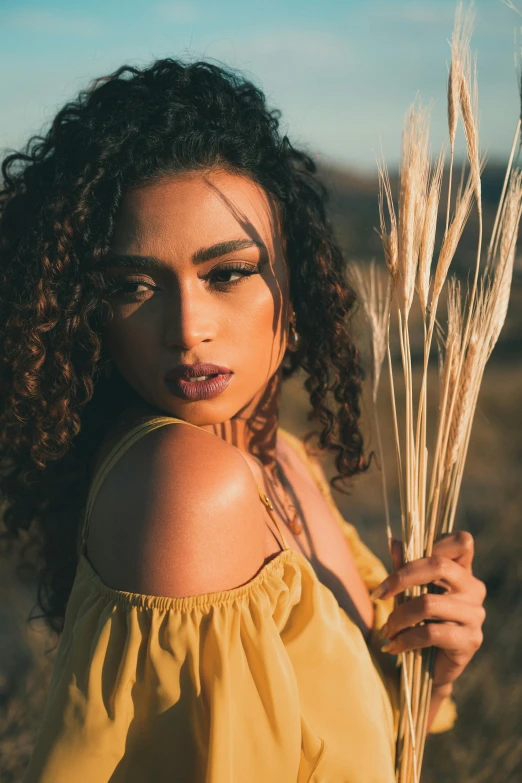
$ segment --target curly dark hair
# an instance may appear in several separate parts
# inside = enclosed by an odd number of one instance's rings
[[[43,564],[38,573],[38,603],[48,627],[60,634],[77,565],[76,538],[79,521],[86,500],[93,457],[110,423],[137,394],[118,374],[109,379],[103,336],[105,280],[96,263],[108,252],[116,215],[124,193],[132,186],[176,172],[220,168],[250,177],[272,196],[280,212],[290,273],[290,292],[301,342],[297,352],[286,352],[282,370],[283,381],[303,367],[312,410],[308,418],[320,420],[323,431],[309,433],[304,440],[318,435],[318,449],[334,451],[338,475],[331,480],[332,486],[368,468],[359,427],[362,368],[347,325],[357,298],[346,277],[345,261],[325,212],[327,190],[316,176],[317,167],[309,155],[296,149],[278,130],[281,111],[267,108],[264,92],[234,70],[204,61],[189,63],[166,57],[143,69],[124,65],[111,74],[98,79],[58,112],[46,136],[32,136],[23,151],[9,153],[2,162],[3,185],[0,191],[0,495],[3,511],[3,545],[9,552],[16,539],[24,555],[30,550]]]

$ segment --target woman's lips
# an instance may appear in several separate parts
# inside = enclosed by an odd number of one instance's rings
[[[165,379],[165,383],[170,392],[184,400],[195,401],[210,399],[222,393],[228,386],[232,378],[233,372],[220,373],[206,380],[197,381],[191,380],[182,377]],[[209,373],[201,373],[202,375]]]
[[[198,362],[193,364],[180,364],[168,371],[165,376],[165,380],[169,380],[186,379],[201,376],[219,374],[230,374],[231,370],[227,367],[205,362]]]

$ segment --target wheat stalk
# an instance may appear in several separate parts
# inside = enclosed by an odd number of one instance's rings
[[[398,272],[398,237],[396,216],[393,201],[390,182],[388,172],[385,163],[381,164],[377,161],[379,177],[379,206],[380,230],[379,235],[383,244],[384,254],[387,267],[392,281],[392,285],[395,285]],[[390,220],[390,230],[387,229],[384,210],[384,197],[386,197],[386,203]]]
[[[359,292],[365,313],[371,328],[372,366],[372,376],[373,380],[372,393],[375,402],[379,385],[381,369],[386,352],[386,338],[388,327],[391,299],[391,279],[387,279],[385,285],[381,275],[377,272],[375,262],[371,261],[366,270],[358,263],[352,261],[351,268],[356,287]]]
[[[506,6],[520,15],[522,15],[522,12],[517,8],[515,6],[511,1],[512,0],[501,0],[502,3],[506,5]]]
[[[420,107],[418,110],[413,103],[407,114],[402,140],[402,150],[400,171],[398,237],[397,290],[404,318],[406,321],[412,303],[427,196],[427,186],[429,171],[428,138],[429,132],[429,109]]]
[[[472,2],[465,12],[463,3],[459,2],[456,9],[453,35],[451,45],[451,62],[448,79],[447,102],[447,111],[451,158],[450,165],[446,219],[446,234],[448,230],[451,198],[452,177],[455,141],[460,107],[461,86],[463,67],[466,52],[469,48],[474,20],[474,12]]]
[[[485,273],[489,272],[491,268],[491,263],[492,257],[497,248],[498,242],[498,232],[499,222],[510,175],[512,168],[516,145],[520,140],[520,133],[522,125],[522,118],[519,117],[514,136],[507,169],[506,172],[498,208],[488,249]]]
[[[499,219],[499,232],[500,240],[498,253],[494,261],[492,273],[485,279],[479,299],[479,312],[477,318],[478,325],[476,329],[482,347],[481,356],[482,360],[477,373],[471,414],[466,423],[465,433],[460,445],[460,451],[455,469],[454,490],[444,523],[444,533],[452,530],[471,430],[473,415],[485,366],[497,341],[506,317],[510,294],[517,237],[522,213],[522,170],[512,170],[507,193]]]
[[[451,158],[445,231],[432,278],[431,270],[436,240],[437,221],[445,154],[442,150],[432,169],[429,152],[429,109],[412,105],[406,115],[403,129],[397,215],[384,158],[378,163],[380,235],[390,280],[387,295],[388,308],[384,311],[377,290],[373,263],[367,271],[359,267],[356,276],[373,338],[373,396],[375,416],[378,385],[385,353],[388,363],[396,458],[399,483],[404,563],[430,555],[437,539],[452,530],[475,410],[484,370],[505,321],[509,300],[518,228],[522,212],[522,173],[513,167],[514,148],[522,125],[519,118],[489,247],[485,272],[480,276],[482,237],[482,209],[481,176],[485,161],[480,154],[478,126],[478,97],[477,66],[469,50],[474,16],[472,7],[457,3],[448,84],[448,125]],[[399,783],[417,783],[421,771],[432,686],[434,647],[424,651],[412,650],[401,654],[400,714],[396,753],[396,778]],[[463,303],[459,282],[448,274],[473,205],[477,208],[479,227],[474,279]],[[422,314],[424,333],[424,362],[415,424],[414,415],[409,316],[416,290]],[[427,371],[435,326],[439,345],[439,405],[431,465],[426,440],[427,398]],[[390,345],[390,298],[395,305],[405,393],[405,427],[401,438],[399,431]],[[470,173],[457,189],[454,213],[450,221],[451,186],[458,116],[462,117]],[[437,318],[439,299],[447,287],[447,327],[444,331]],[[398,604],[429,591],[429,585],[404,590],[396,600]],[[386,492],[380,433],[376,416],[385,498]],[[391,537],[388,503],[385,499],[387,535]]]
[[[494,224],[488,249],[486,271],[489,271],[492,257],[497,250],[499,221],[501,216],[506,192],[514,158],[517,141],[520,148],[522,121],[522,108],[521,110],[515,131],[504,181],[498,209]],[[515,68],[517,72],[517,77],[519,94],[522,106],[522,67],[519,63],[517,55],[516,36],[516,29],[515,32]],[[512,3],[502,0],[507,6],[521,15],[522,14]]]
[[[377,273],[374,260],[366,270],[359,264],[353,261],[351,268],[353,279],[361,299],[367,320],[370,326],[372,362],[372,395],[382,481],[382,485],[389,550],[391,555],[392,549],[392,534],[390,520],[381,432],[377,411],[377,398],[382,366],[387,350],[387,339],[389,324],[393,274],[390,268],[390,274],[384,287],[382,276]]]
[[[488,358],[496,343],[506,317],[512,278],[517,236],[522,200],[522,175],[520,171],[514,170],[511,174],[507,195],[503,204],[499,219],[499,233],[498,256],[494,265],[495,269],[495,275],[492,282],[492,290],[491,295],[495,303],[488,325]]]
[[[431,283],[430,271],[435,244],[437,221],[445,153],[441,150],[430,182],[421,241],[418,276],[418,287],[419,297],[424,317],[426,317],[429,291]]]
[[[474,188],[472,176],[470,175],[463,193],[457,200],[456,211],[453,219],[445,236],[439,255],[434,279],[432,295],[430,306],[433,320],[436,311],[441,291],[446,280],[449,268],[453,259],[463,231],[471,211],[473,194]]]

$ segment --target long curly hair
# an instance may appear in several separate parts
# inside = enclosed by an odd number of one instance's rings
[[[302,367],[312,409],[308,419],[320,421],[323,431],[309,433],[304,440],[318,435],[318,449],[333,451],[338,474],[331,479],[332,487],[368,467],[359,426],[362,368],[347,325],[357,300],[345,273],[345,262],[325,212],[327,188],[317,179],[315,162],[279,133],[280,110],[267,108],[264,92],[237,72],[206,61],[187,63],[166,57],[141,70],[127,65],[97,80],[59,111],[46,135],[30,138],[23,151],[10,153],[3,159],[0,198],[0,495],[3,515],[2,543],[5,554],[17,539],[23,558],[29,551],[39,560],[37,601],[48,627],[60,634],[77,565],[76,536],[88,489],[93,457],[110,423],[137,394],[118,373],[110,378],[106,372],[108,357],[102,336],[105,312],[105,279],[96,264],[109,250],[116,214],[124,193],[134,185],[176,172],[220,167],[249,177],[273,197],[281,215],[290,275],[290,289],[300,341],[298,352],[286,352],[281,373],[284,381]]]

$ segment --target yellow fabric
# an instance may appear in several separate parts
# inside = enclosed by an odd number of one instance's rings
[[[334,500],[328,483],[317,461],[309,456],[302,441],[287,431],[279,427],[279,432],[293,447],[308,466],[323,496],[330,506],[342,530],[350,548],[360,576],[370,592],[382,582],[389,573],[382,562],[362,541],[355,527],[343,518]],[[374,623],[368,645],[373,661],[385,684],[394,714],[394,730],[396,735],[398,730],[399,714],[399,696],[400,670],[398,657],[381,651],[378,632],[385,624],[394,607],[394,598],[386,599],[372,600],[374,608]],[[456,704],[451,697],[446,697],[442,701],[430,727],[429,734],[441,733],[454,727],[457,716]]]
[[[82,549],[55,662],[47,703],[24,783],[177,783],[332,783],[393,783],[398,671],[393,664],[395,657],[376,652],[374,635],[368,648],[359,629],[338,604],[332,592],[320,582],[307,559],[288,547],[279,553],[247,584],[231,590],[181,598],[150,596],[111,589],[100,580]],[[364,582],[371,588],[387,576],[385,567],[364,545],[353,528],[336,511]],[[392,606],[377,601],[375,629],[382,625]],[[336,508],[317,466],[308,461],[322,490]],[[280,428],[280,432],[308,460],[302,443]],[[117,446],[100,469],[101,476],[115,454],[124,453]],[[446,711],[444,729],[453,723]],[[90,494],[100,484],[95,477]],[[181,421],[162,417],[164,423]],[[136,438],[126,438],[127,448]]]

